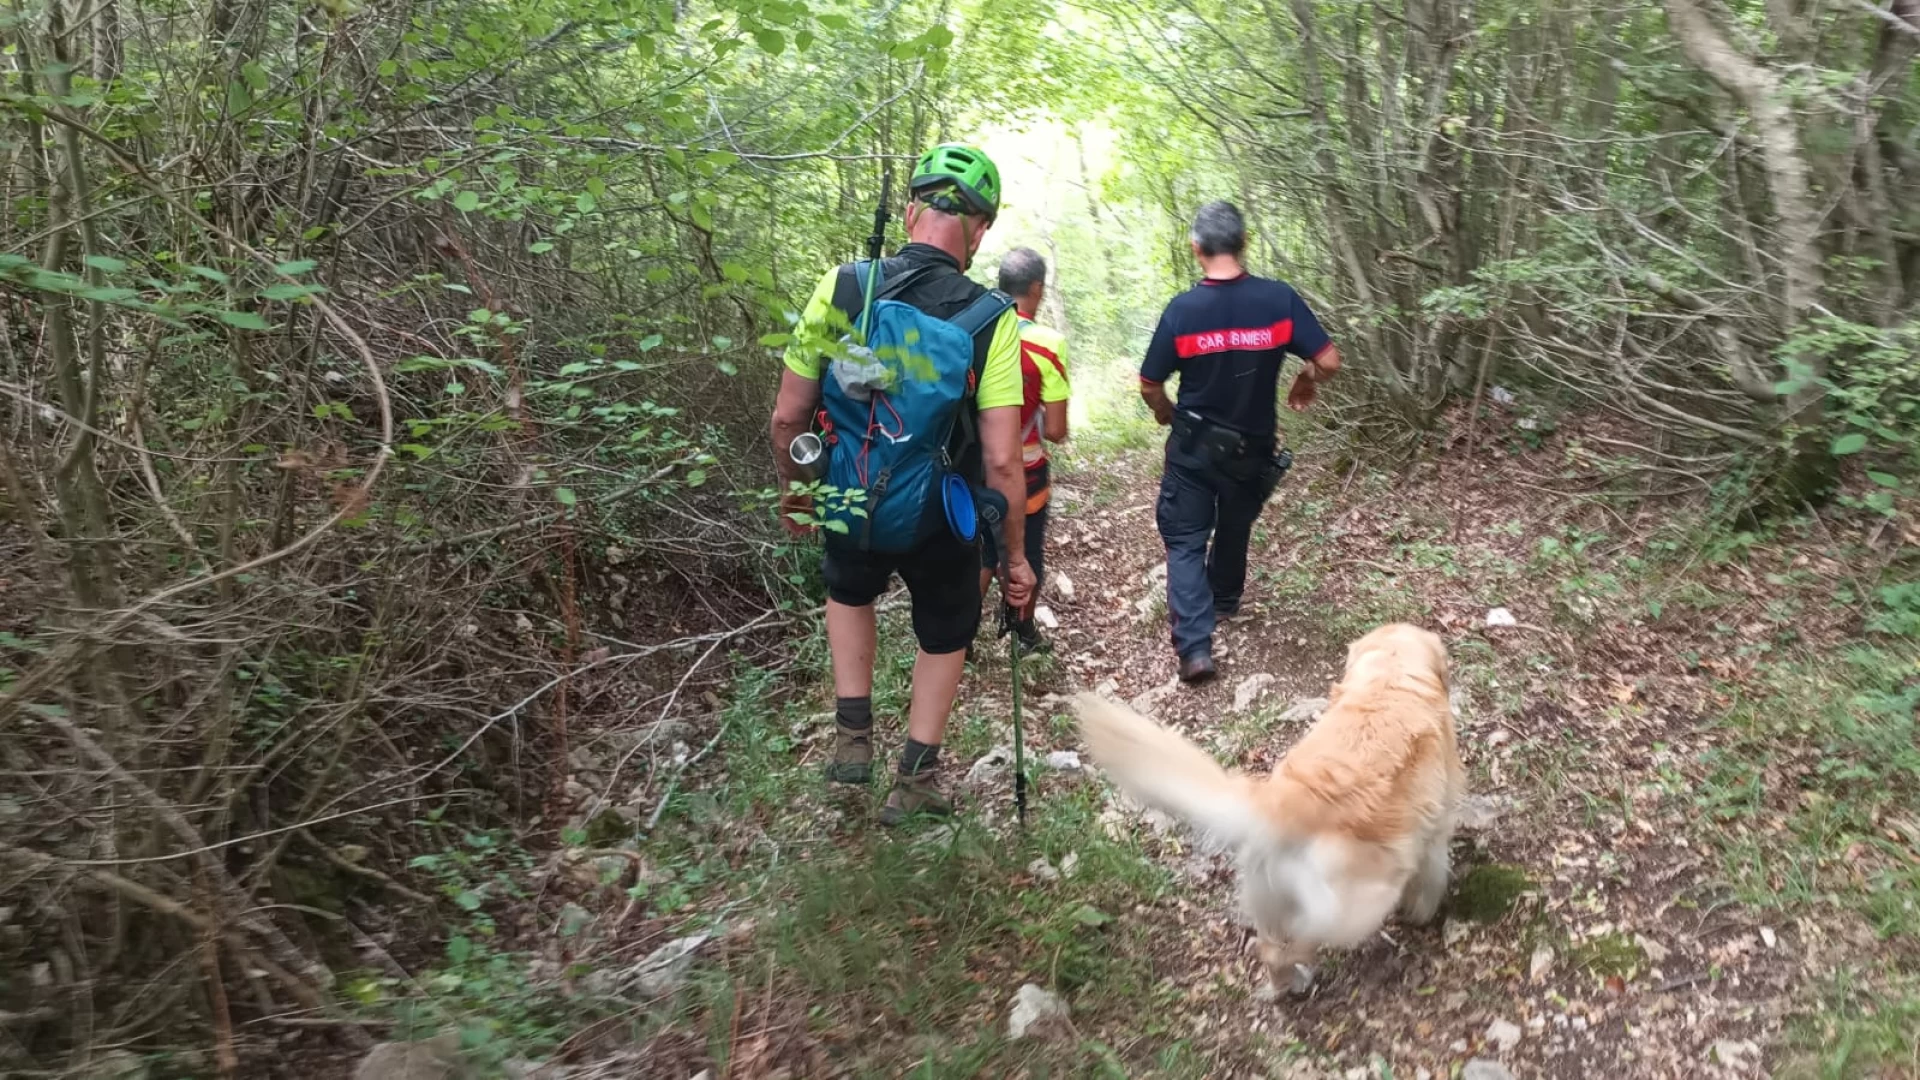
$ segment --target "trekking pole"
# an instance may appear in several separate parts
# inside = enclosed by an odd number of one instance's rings
[[[1013,730],[1015,765],[1014,789],[1018,824],[1024,829],[1026,822],[1027,800],[1027,778],[1024,762],[1023,729],[1021,700],[1022,688],[1019,667],[1021,648],[1019,634],[1013,631],[1012,608],[1003,604],[1001,610],[1001,633],[1009,638],[1012,696]]]
[[[892,164],[889,159],[883,167],[882,187],[874,218],[874,229],[867,242],[867,253],[868,259],[867,278],[863,288],[863,306],[860,326],[864,334],[869,324],[874,294],[878,279],[880,261],[884,247],[886,229],[889,219],[889,206],[891,194]]]

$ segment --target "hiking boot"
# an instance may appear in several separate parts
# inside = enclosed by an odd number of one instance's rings
[[[1196,685],[1210,680],[1216,676],[1216,670],[1209,648],[1201,647],[1180,660],[1178,676],[1181,682],[1190,685]]]
[[[1214,612],[1216,619],[1223,620],[1237,617],[1241,611],[1241,600],[1235,600],[1229,603],[1216,600],[1214,606]]]
[[[899,825],[915,816],[943,818],[953,814],[953,803],[936,789],[934,780],[936,770],[924,768],[921,772],[911,775],[898,774],[879,818],[880,825],[892,827]]]
[[[1043,654],[1051,651],[1051,644],[1040,633],[1034,620],[1029,619],[1015,624],[1014,632],[1023,652],[1029,655]]]
[[[825,770],[826,779],[831,782],[856,785],[867,785],[871,779],[872,766],[871,727],[864,729],[854,729],[836,722],[835,742],[833,756]]]

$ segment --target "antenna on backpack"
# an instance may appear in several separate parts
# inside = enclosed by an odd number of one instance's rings
[[[863,289],[863,308],[859,326],[863,334],[867,333],[889,216],[893,167],[890,157],[883,166],[882,186],[874,217],[874,229],[867,242],[867,274]]]

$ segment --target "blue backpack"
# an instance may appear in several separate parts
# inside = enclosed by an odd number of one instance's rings
[[[822,518],[845,524],[844,536],[864,552],[901,553],[913,550],[945,526],[966,542],[974,539],[976,510],[968,470],[978,471],[972,402],[986,350],[975,346],[975,336],[991,330],[1013,303],[1003,292],[988,291],[950,319],[940,319],[896,298],[929,267],[916,267],[882,283],[879,267],[864,259],[851,267],[863,294],[870,283],[873,295],[868,310],[851,312],[864,347],[848,342],[850,356],[833,358],[822,377],[822,393],[829,453],[825,484],[842,491],[863,491],[865,498],[825,509]]]

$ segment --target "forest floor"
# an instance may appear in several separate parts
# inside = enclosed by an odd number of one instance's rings
[[[1470,461],[1458,444],[1396,476],[1331,465],[1309,445],[1256,530],[1246,608],[1217,638],[1222,677],[1199,689],[1179,687],[1165,634],[1162,553],[1153,525],[1158,437],[1148,429],[1084,441],[1059,463],[1046,604],[1059,622],[1053,655],[1024,662],[1026,751],[1037,781],[1025,829],[1014,823],[1008,770],[991,759],[1009,742],[1010,678],[1004,644],[983,635],[948,739],[946,774],[964,804],[957,823],[883,830],[873,821],[885,789],[837,794],[818,779],[831,738],[827,681],[741,664],[705,729],[607,733],[580,753],[583,792],[621,746],[718,747],[689,769],[656,834],[643,846],[583,839],[540,880],[542,954],[525,983],[564,983],[576,1002],[597,1001],[591,1022],[468,992],[462,1008],[511,1046],[515,1031],[547,1030],[548,1075],[669,1077],[1098,1075],[1296,1077],[1919,1076],[1920,847],[1912,640],[1866,633],[1889,546],[1920,540],[1898,522],[1805,521],[1762,534],[1699,526],[1697,515],[1605,498],[1577,428],[1540,441],[1498,419]],[[1119,806],[1096,773],[1048,766],[1049,755],[1080,749],[1063,696],[1088,687],[1137,703],[1238,766],[1264,772],[1301,733],[1354,636],[1401,618],[1440,630],[1453,652],[1460,745],[1474,795],[1446,908],[1429,928],[1390,925],[1371,945],[1330,958],[1309,1000],[1271,999],[1235,905],[1232,867],[1169,822]],[[882,752],[897,753],[911,646],[899,604],[885,610],[876,712]],[[1052,1039],[1006,1040],[1009,1000],[1028,981],[1061,995],[1072,1021]],[[798,671],[826,670],[818,637],[803,644]],[[1488,627],[1492,608],[1507,608],[1516,626]]]

